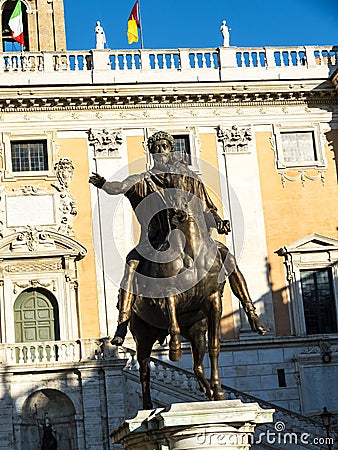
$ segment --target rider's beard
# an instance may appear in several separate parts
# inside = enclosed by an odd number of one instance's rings
[[[175,171],[175,166],[177,169],[177,165],[185,164],[184,163],[181,156],[176,152],[170,152],[172,153],[161,154],[157,154],[153,155],[154,165],[154,169],[155,169],[167,172]]]

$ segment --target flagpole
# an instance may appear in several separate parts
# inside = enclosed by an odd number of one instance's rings
[[[141,2],[142,1],[138,0],[138,11],[140,27],[140,37],[141,45],[141,49],[144,49],[143,35],[142,28],[141,10]]]

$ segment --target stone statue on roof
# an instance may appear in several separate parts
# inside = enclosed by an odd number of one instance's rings
[[[95,31],[94,29],[96,36],[96,49],[104,49],[106,43],[106,39],[104,30],[100,23],[100,21],[97,21],[96,24]]]
[[[223,37],[223,47],[229,47],[230,45],[230,30],[226,24],[226,20],[223,20],[220,29],[221,32]]]

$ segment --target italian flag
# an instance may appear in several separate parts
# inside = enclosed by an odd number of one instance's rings
[[[9,20],[9,27],[10,27],[13,40],[17,41],[18,42],[22,45],[24,45],[23,22],[22,17],[21,0],[18,0],[17,3]]]
[[[140,28],[139,9],[138,0],[137,0],[134,5],[128,20],[127,37],[128,35],[128,44],[131,44],[135,42],[138,42],[139,37],[138,36],[138,28]]]

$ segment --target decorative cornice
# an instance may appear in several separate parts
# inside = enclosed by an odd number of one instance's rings
[[[57,96],[58,88],[54,93],[44,97],[36,96],[26,96],[18,97],[17,92],[12,93],[13,97],[0,98],[0,112],[53,111],[61,111],[94,110],[144,108],[164,108],[209,107],[216,108],[225,106],[230,107],[289,105],[316,105],[338,103],[338,93],[333,86],[329,89],[307,91],[303,90],[287,92],[260,92],[246,91],[210,92],[215,89],[211,85],[209,93],[173,93],[146,95],[131,94],[97,95],[94,91],[93,95],[79,96],[74,95],[66,96]]]

